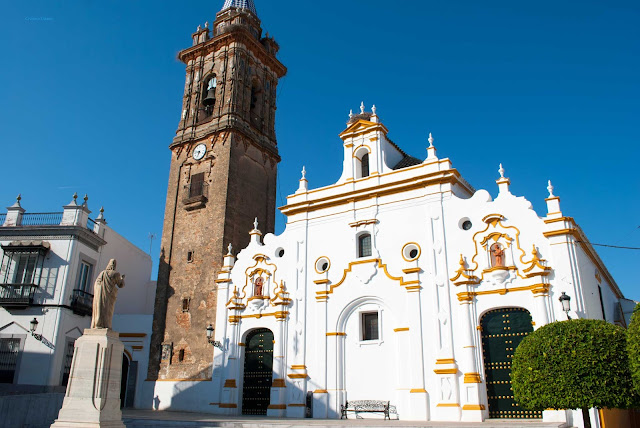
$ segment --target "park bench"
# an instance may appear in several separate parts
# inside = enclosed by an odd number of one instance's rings
[[[384,419],[390,419],[390,401],[368,400],[354,400],[352,401],[347,401],[345,405],[341,406],[341,419],[343,418],[348,419],[348,412],[352,412],[356,413],[356,418],[358,413],[381,413],[384,415]]]

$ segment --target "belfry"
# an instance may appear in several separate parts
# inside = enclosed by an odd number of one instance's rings
[[[207,22],[192,34],[192,45],[179,53],[178,57],[186,66],[186,77],[181,115],[175,137],[170,145],[171,161],[163,230],[151,349],[159,350],[150,354],[149,379],[205,379],[211,377],[209,344],[202,337],[203,328],[216,318],[216,276],[229,243],[240,249],[249,242],[247,231],[256,216],[267,231],[274,231],[277,165],[280,160],[275,133],[276,93],[279,78],[286,74],[286,69],[276,57],[279,47],[273,37],[265,37],[252,0],[227,0],[211,26]]]

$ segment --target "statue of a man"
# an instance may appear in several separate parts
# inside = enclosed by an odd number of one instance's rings
[[[505,254],[503,249],[500,244],[496,243],[491,250],[491,252],[494,256],[494,260],[493,267],[504,267],[505,263],[504,262],[504,258]]]
[[[124,280],[125,276],[116,271],[116,260],[111,258],[105,270],[100,273],[97,278],[94,285],[93,311],[92,318],[91,328],[104,328],[111,329],[114,310],[118,289],[124,287]]]

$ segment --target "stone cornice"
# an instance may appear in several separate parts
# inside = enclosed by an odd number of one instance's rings
[[[18,240],[26,238],[41,240],[58,240],[69,239],[75,237],[81,242],[98,251],[99,248],[107,243],[105,240],[93,232],[83,227],[78,226],[43,225],[41,226],[26,226],[0,227],[0,239],[5,240]]]
[[[234,131],[244,136],[262,151],[268,153],[275,158],[278,163],[281,159],[275,141],[258,132],[237,114],[231,113],[226,113],[218,119],[213,118],[208,122],[195,126],[195,132],[193,132],[193,126],[180,131],[173,140],[169,147],[171,149],[184,144],[203,139],[211,135],[227,131]]]
[[[236,42],[244,43],[258,58],[264,64],[277,74],[278,78],[283,77],[287,72],[287,68],[274,56],[268,53],[259,41],[245,28],[241,26],[237,27],[227,32],[225,32],[207,41],[181,51],[178,55],[178,59],[187,65],[189,61],[196,58],[218,50],[224,46]]]

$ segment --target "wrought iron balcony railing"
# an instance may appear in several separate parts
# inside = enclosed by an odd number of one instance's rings
[[[27,213],[23,214],[21,224],[23,226],[29,226],[52,225],[59,225],[61,222],[63,214],[62,212],[55,212],[53,213]]]
[[[93,295],[85,291],[79,289],[75,289],[72,294],[71,305],[72,311],[76,314],[84,316],[87,315],[92,315]]]
[[[34,284],[0,284],[0,306],[7,308],[24,308],[30,306],[33,302],[33,297],[37,286]]]

